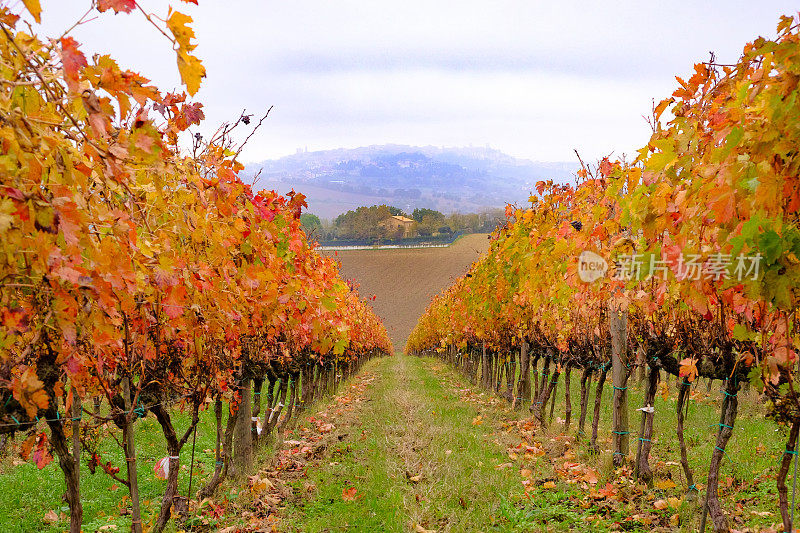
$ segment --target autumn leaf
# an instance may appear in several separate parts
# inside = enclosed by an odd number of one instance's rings
[[[61,39],[61,56],[65,79],[70,90],[74,92],[78,90],[81,69],[87,66],[87,60],[83,53],[78,49],[79,43],[71,37],[68,36]]]
[[[33,461],[40,470],[52,461],[52,456],[50,453],[48,439],[45,433],[31,435],[20,445],[20,455],[23,459]]]
[[[342,499],[345,501],[353,501],[356,499],[357,489],[354,487],[349,488],[343,489],[342,494]]]
[[[103,12],[107,11],[109,9],[113,9],[117,13],[123,12],[125,13],[129,13],[136,8],[136,4],[135,0],[98,0],[97,7],[98,11]]]
[[[41,23],[41,13],[42,9],[39,0],[23,0],[23,3],[28,11],[30,12],[34,19],[37,23]]]
[[[38,469],[42,469],[53,460],[46,435],[42,433],[32,454],[31,458]]]
[[[206,71],[200,60],[196,57],[187,53],[183,50],[179,50],[177,56],[177,62],[180,76],[190,95],[196,94],[200,86],[202,78],[206,78]]]
[[[192,17],[177,11],[171,13],[166,22],[168,29],[172,32],[179,47],[187,52],[191,51],[197,46],[191,42],[195,37],[195,31],[188,25],[193,21]]]
[[[166,22],[167,26],[174,36],[178,45],[177,56],[178,69],[182,80],[190,95],[196,94],[200,87],[201,79],[205,77],[206,73],[205,69],[200,60],[189,53],[197,47],[192,41],[195,37],[194,31],[188,24],[192,22],[192,18],[182,13],[176,11],[171,13]]]
[[[585,473],[582,479],[586,482],[593,485],[598,483],[598,472],[591,468],[587,468]]]
[[[696,360],[692,358],[685,358],[680,361],[679,375],[686,378],[689,383],[693,382],[698,375],[698,370],[696,364]]]
[[[673,488],[677,485],[671,479],[667,478],[665,479],[661,479],[657,480],[654,484],[655,487],[662,490],[668,490]]]
[[[26,411],[27,415],[32,419],[35,417],[39,409],[46,409],[49,404],[47,393],[43,389],[44,383],[38,379],[36,373],[32,368],[28,367],[19,375],[12,378],[12,390],[14,398],[19,402]]]
[[[479,416],[474,417],[472,421],[472,425],[477,426],[478,426],[482,425],[483,421],[482,415],[477,415]]]
[[[18,332],[24,332],[28,330],[29,326],[28,314],[21,308],[16,308],[10,309],[6,307],[3,307],[0,313],[0,319],[4,327],[11,331]]]

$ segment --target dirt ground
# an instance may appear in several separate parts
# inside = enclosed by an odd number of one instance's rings
[[[471,234],[463,237],[448,248],[369,250],[353,250],[323,253],[334,255],[341,261],[341,277],[357,282],[362,297],[376,297],[372,304],[376,312],[383,320],[397,350],[402,350],[410,332],[434,295],[453,283],[456,278],[464,273],[479,256],[488,249],[489,242],[486,234]]]

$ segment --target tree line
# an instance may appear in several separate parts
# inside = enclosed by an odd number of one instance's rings
[[[321,242],[327,242],[339,240],[383,240],[425,237],[444,237],[459,233],[489,233],[505,221],[503,209],[491,209],[478,213],[454,213],[446,214],[436,210],[425,208],[416,208],[409,214],[398,207],[382,204],[381,205],[363,206],[340,215],[334,220],[323,220],[314,214],[304,213],[301,217],[301,223],[306,233]],[[411,220],[408,230],[404,227],[386,223],[392,216],[400,216]]]

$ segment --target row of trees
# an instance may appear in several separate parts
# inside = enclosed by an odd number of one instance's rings
[[[56,456],[66,481],[72,532],[81,530],[80,466],[81,456],[128,488],[133,505],[132,530],[142,531],[138,492],[135,429],[137,419],[152,413],[162,428],[170,471],[155,529],[161,531],[169,520],[177,488],[180,451],[194,432],[201,411],[213,405],[217,423],[217,468],[199,495],[210,496],[232,468],[240,475],[250,471],[253,438],[262,440],[288,421],[301,403],[313,400],[371,356],[393,351],[385,329],[368,305],[338,275],[336,263],[316,253],[299,226],[303,195],[253,191],[236,176],[242,168],[232,133],[250,124],[248,114],[220,128],[209,140],[193,135],[189,151],[179,149],[179,139],[203,119],[202,104],[190,102],[185,94],[162,93],[139,74],[122,69],[110,56],[97,54],[90,61],[70,35],[44,41],[30,34],[8,6],[0,6],[0,180],[0,285],[0,433],[27,433],[21,452],[41,468]],[[162,26],[152,14],[141,11],[171,41],[186,90],[194,95],[205,72],[195,55],[191,18],[171,9]],[[118,466],[96,453],[96,428],[119,442],[126,460]],[[92,5],[77,26],[101,12],[129,13],[138,7],[134,1],[102,1]],[[191,426],[179,434],[172,422],[176,407],[191,414]],[[37,0],[23,2],[37,23],[42,13]],[[263,425],[252,420],[261,414],[261,389],[266,385]],[[223,411],[230,413],[223,429]]]
[[[341,214],[332,222],[322,221],[314,214],[304,214],[302,219],[303,227],[307,233],[321,241],[333,241],[339,239],[355,239],[372,240],[402,238],[404,234],[404,229],[386,224],[387,219],[395,215],[402,216],[414,221],[409,234],[414,237],[426,237],[459,233],[491,232],[504,221],[503,211],[499,209],[478,213],[463,214],[459,213],[445,214],[432,209],[416,208],[410,215],[396,207],[385,205],[374,205],[368,207],[364,206]]]
[[[715,445],[711,452],[703,518],[709,513],[716,531],[729,531],[718,497],[718,470],[735,423],[740,387],[748,382],[765,394],[770,416],[790,429],[777,477],[779,506],[786,532],[793,530],[787,503],[786,479],[800,428],[800,398],[796,388],[798,307],[800,303],[800,160],[798,72],[800,68],[800,38],[796,19],[782,16],[776,41],[760,38],[747,45],[736,65],[696,64],[692,76],[652,111],[653,134],[633,162],[602,160],[596,169],[582,168],[576,187],[540,182],[528,209],[507,208],[508,223],[496,234],[488,253],[451,287],[435,299],[410,336],[406,350],[415,353],[438,353],[497,391],[503,379],[510,400],[527,404],[541,423],[561,376],[568,395],[571,370],[581,371],[579,433],[583,433],[591,383],[597,375],[596,398],[590,443],[595,448],[602,388],[610,369],[613,377],[613,450],[616,465],[628,455],[627,381],[632,369],[644,365],[649,371],[643,407],[651,406],[660,376],[667,372],[680,380],[677,429],[689,497],[696,491],[683,437],[684,407],[691,383],[699,376],[723,382],[723,400]],[[635,466],[639,477],[647,481],[653,476],[647,463],[655,413],[643,408]],[[571,415],[571,399],[567,396],[567,422]],[[541,380],[531,379],[538,371],[541,361]]]

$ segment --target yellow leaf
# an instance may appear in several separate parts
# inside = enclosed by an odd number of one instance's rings
[[[555,483],[552,481],[547,481],[541,486],[545,489],[555,489],[556,487]]]
[[[472,424],[476,426],[478,426],[482,424],[483,422],[482,415],[478,415],[477,417],[473,418]]]
[[[41,23],[41,11],[42,11],[39,0],[23,0],[24,5],[31,14],[37,23]]]
[[[206,70],[199,59],[191,55],[181,48],[177,55],[178,68],[183,82],[185,84],[190,95],[196,94],[199,89],[201,83],[201,79],[206,76]]]
[[[196,46],[191,42],[195,37],[194,29],[187,25],[193,21],[192,17],[176,11],[170,15],[166,22],[167,26],[174,36],[179,48],[188,52],[192,51]]]
[[[669,497],[668,496],[667,501],[670,507],[675,508],[679,507],[682,501],[682,499],[675,497]]]
[[[670,479],[663,479],[655,482],[654,484],[657,489],[666,490],[668,490],[673,488],[677,485]]]

